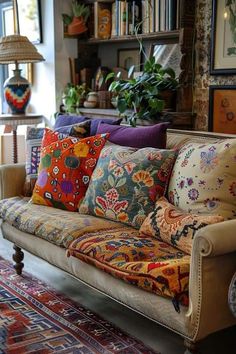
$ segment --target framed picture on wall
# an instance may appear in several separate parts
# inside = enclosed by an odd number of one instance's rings
[[[17,25],[19,34],[27,36],[32,43],[37,44],[42,42],[42,36],[41,19],[40,0],[15,0],[16,14],[17,19],[16,20]]]
[[[217,132],[219,133],[236,134],[236,85],[232,86],[227,86],[213,85],[209,87],[209,131]]]
[[[235,30],[236,16],[236,0],[229,1],[225,0],[212,0],[212,20],[211,43],[211,49],[210,72],[212,75],[227,74],[236,74],[236,34]]]
[[[119,49],[118,52],[117,66],[122,68],[128,71],[129,70],[131,66],[135,66],[135,71],[140,71],[140,52],[139,48],[132,48],[130,49]]]

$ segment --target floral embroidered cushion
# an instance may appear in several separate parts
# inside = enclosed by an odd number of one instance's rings
[[[235,218],[236,214],[236,139],[226,139],[226,140],[214,143],[208,144],[190,143],[184,146],[180,151],[175,163],[170,180],[168,192],[168,198],[171,203],[188,212],[197,213],[222,215],[225,219],[230,218]]]
[[[154,211],[150,213],[144,221],[140,229],[140,233],[146,235],[155,237],[175,247],[188,254],[191,254],[192,244],[195,233],[200,229],[208,225],[224,221],[224,217],[215,215],[191,214],[181,210],[169,203],[165,197],[161,197],[156,203]]]
[[[84,200],[80,207],[80,213],[90,214],[122,222],[133,226],[139,228],[149,212],[153,210],[157,198],[164,195],[174,161],[176,157],[175,151],[169,150],[160,150],[152,148],[145,148],[137,150],[125,147],[117,147],[113,150],[112,146],[103,149],[96,168],[94,172]]]
[[[140,287],[142,289],[166,297],[171,297],[174,304],[178,308],[178,303],[184,305],[188,305],[188,292],[190,261],[190,256],[167,244],[152,237],[145,235],[139,235],[139,231],[129,227],[123,227],[121,228],[104,230],[81,235],[69,245],[67,255],[72,256],[97,267],[117,278],[121,279],[131,285]]]
[[[41,149],[41,153],[38,178],[34,188],[31,200],[33,203],[45,205],[72,211],[76,211],[81,200],[85,194],[93,171],[96,165],[100,152],[104,145],[106,140],[106,135],[99,135],[82,139],[70,137],[54,142],[47,146]]]

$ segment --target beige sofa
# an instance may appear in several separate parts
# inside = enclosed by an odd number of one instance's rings
[[[236,269],[236,238],[235,234],[236,220],[230,220],[208,226],[199,230],[194,239],[191,257],[189,288],[190,303],[188,308],[181,306],[180,314],[176,312],[170,299],[158,296],[126,283],[74,257],[67,257],[65,250],[45,240],[18,230],[8,222],[2,222],[2,236],[14,244],[15,252],[13,258],[16,263],[15,267],[18,273],[21,274],[23,255],[22,248],[71,274],[83,282],[139,313],[177,333],[185,339],[185,344],[189,352],[194,352],[196,342],[202,339],[211,333],[236,324],[236,320],[229,310],[227,299],[228,288],[232,277]],[[6,165],[0,167],[0,199],[16,196],[21,193],[25,177],[24,165],[18,164],[16,165]],[[199,132],[179,131],[168,129],[167,147],[171,149],[187,139],[198,142],[208,142],[233,136]],[[49,213],[53,212],[53,208],[49,208]],[[44,208],[43,206],[33,206],[35,207]],[[75,218],[77,213],[73,213]]]

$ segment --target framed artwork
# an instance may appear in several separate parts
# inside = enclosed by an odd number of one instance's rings
[[[41,19],[40,0],[15,0],[14,4],[16,9],[16,20],[18,32],[19,34],[27,36],[32,43],[37,44],[42,43],[42,36]]]
[[[122,68],[128,71],[130,67],[134,65],[135,67],[135,71],[140,71],[140,52],[139,48],[132,48],[130,49],[119,49],[118,52],[117,66]]]
[[[236,0],[212,0],[212,5],[213,9],[212,14],[212,21],[211,44],[211,52],[210,69],[210,73],[214,75],[225,74],[236,74],[236,34],[235,30],[236,16]]]
[[[213,85],[209,87],[209,131],[232,134],[236,134],[236,85],[232,86],[227,86]]]

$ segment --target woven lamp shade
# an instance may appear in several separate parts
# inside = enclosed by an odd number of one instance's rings
[[[31,43],[27,37],[16,34],[0,38],[0,64],[8,64],[17,62],[20,63],[30,63],[42,61],[44,60],[43,56],[38,52],[35,46]]]

